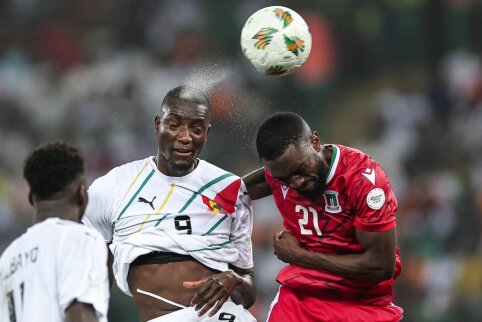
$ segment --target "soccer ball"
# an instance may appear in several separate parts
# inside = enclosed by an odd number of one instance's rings
[[[259,10],[250,16],[243,27],[241,34],[241,46],[243,54],[255,69],[262,73],[267,75],[282,76],[290,74],[300,68],[307,59],[310,53],[311,47],[311,36],[308,26],[302,17],[294,11],[288,8],[280,6],[271,6]]]

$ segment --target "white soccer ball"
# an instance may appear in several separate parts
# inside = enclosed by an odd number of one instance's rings
[[[282,76],[290,74],[300,68],[307,59],[310,53],[312,41],[308,26],[302,17],[294,11],[288,8],[280,6],[271,6],[259,10],[250,16],[247,20],[241,32],[241,46],[243,54],[251,64],[260,72],[267,75]]]

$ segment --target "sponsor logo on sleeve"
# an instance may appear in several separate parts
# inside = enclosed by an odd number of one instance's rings
[[[385,196],[385,192],[380,188],[375,188],[371,190],[370,190],[367,196],[367,204],[371,209],[378,210],[384,205],[386,199]]]
[[[374,168],[366,168],[365,172],[361,174],[366,178],[374,185],[375,185],[375,172]]]
[[[289,187],[285,185],[281,185],[282,195],[283,193],[283,198],[286,199],[287,194],[289,190]]]

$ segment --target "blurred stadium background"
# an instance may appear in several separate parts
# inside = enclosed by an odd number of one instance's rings
[[[32,222],[32,210],[27,201],[27,187],[21,176],[22,162],[29,151],[39,143],[53,139],[63,139],[82,148],[86,156],[89,182],[114,166],[156,153],[156,142],[152,127],[153,119],[167,90],[185,82],[201,66],[208,66],[212,73],[212,84],[223,74],[221,66],[230,66],[231,76],[224,79],[211,91],[216,118],[203,158],[240,175],[260,166],[253,145],[255,129],[263,118],[276,111],[289,110],[302,114],[320,134],[323,142],[349,145],[369,153],[385,167],[399,199],[398,235],[404,270],[397,283],[395,302],[406,310],[404,321],[482,321],[482,0],[280,1],[276,3],[296,10],[305,18],[311,29],[313,40],[312,56],[299,72],[287,78],[273,78],[257,74],[242,57],[239,45],[240,30],[247,17],[256,10],[275,3],[269,1],[175,0],[0,0],[0,252]],[[262,322],[277,289],[275,272],[284,265],[272,256],[271,235],[280,228],[280,220],[269,198],[255,203],[254,247],[258,300],[252,311]],[[111,300],[110,322],[138,321],[130,300],[115,290]]]

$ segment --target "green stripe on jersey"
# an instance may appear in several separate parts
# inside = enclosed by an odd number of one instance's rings
[[[127,204],[121,212],[116,220],[119,220],[124,213],[128,208],[140,192],[146,184],[151,178],[155,172],[154,168],[145,179],[139,188],[136,192],[131,198]]]
[[[215,244],[210,244],[209,247],[205,248],[196,249],[190,250],[185,250],[188,252],[195,252],[207,250],[217,250],[223,248],[222,246],[226,245],[227,244],[231,243],[231,241],[226,241],[226,242]]]
[[[332,157],[331,155],[330,165],[327,173],[330,174],[334,165],[338,151],[338,148],[334,145],[332,145],[333,149],[332,150]]]
[[[222,223],[228,216],[229,215],[224,215],[224,217],[223,217],[219,220],[218,221],[218,222],[205,233],[202,236],[208,235]]]
[[[226,173],[209,182],[200,188],[198,191],[194,192],[190,198],[179,211],[178,213],[183,213],[183,212],[192,202],[196,197],[198,195],[211,186],[223,180],[224,179],[235,175],[231,173]],[[154,227],[156,227],[160,224],[161,220],[161,219],[156,222],[156,223]]]

